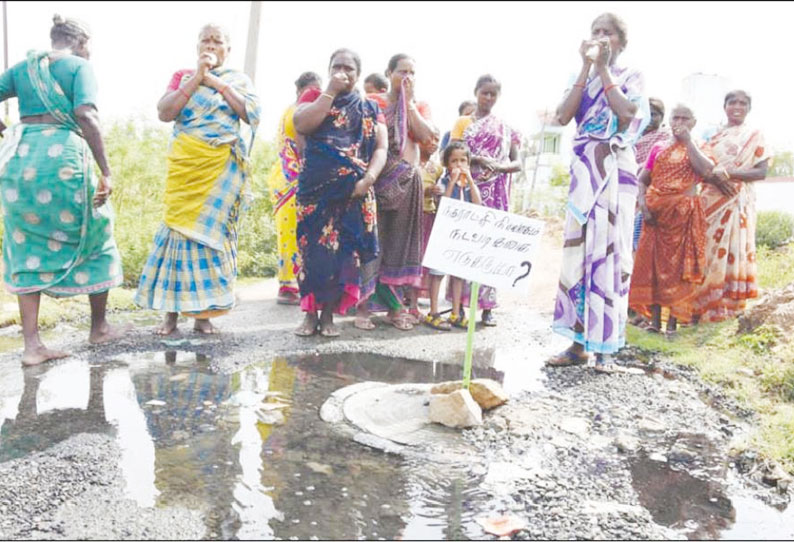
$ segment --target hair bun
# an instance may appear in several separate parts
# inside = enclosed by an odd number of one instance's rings
[[[65,23],[65,21],[61,15],[56,13],[53,17],[53,23],[56,25],[60,25]]]

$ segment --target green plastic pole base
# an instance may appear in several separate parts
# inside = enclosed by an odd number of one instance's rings
[[[471,375],[473,346],[477,305],[478,305],[479,283],[473,281],[471,288],[470,295],[469,318],[467,334],[467,341],[464,364],[463,377],[463,388],[468,390],[470,385]]]

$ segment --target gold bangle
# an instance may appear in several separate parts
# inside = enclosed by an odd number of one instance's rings
[[[324,97],[322,96],[330,98],[332,102],[336,99],[335,98],[334,96],[324,92],[319,96]]]

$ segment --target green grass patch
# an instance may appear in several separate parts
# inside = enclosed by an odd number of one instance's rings
[[[648,333],[633,326],[627,328],[627,342],[643,351],[655,353],[678,364],[695,368],[705,382],[718,385],[742,407],[750,409],[758,414],[758,425],[746,444],[752,446],[767,457],[779,462],[788,471],[794,473],[794,343],[786,343],[778,328],[762,325],[751,333],[739,334],[737,319],[719,323],[680,328],[676,337],[672,341],[661,335]],[[789,245],[773,250],[761,245],[758,252],[759,286],[764,289],[778,289],[794,281],[794,245]]]

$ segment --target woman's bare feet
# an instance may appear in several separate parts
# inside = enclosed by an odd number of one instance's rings
[[[50,360],[59,359],[67,357],[71,354],[61,351],[48,349],[43,345],[41,344],[36,347],[30,348],[26,348],[23,353],[22,360],[22,364],[26,366],[34,366]]]
[[[314,335],[318,330],[318,319],[316,314],[311,312],[306,312],[304,320],[298,328],[293,331],[297,336],[307,337]]]
[[[121,338],[129,332],[132,328],[132,324],[115,325],[111,325],[106,322],[96,329],[92,329],[89,335],[89,344],[103,344],[117,340]]]
[[[154,330],[154,334],[159,336],[165,337],[173,333],[176,329],[176,324],[179,314],[175,312],[165,312],[165,318],[163,318],[163,322],[158,328]]]
[[[220,329],[216,327],[211,323],[209,319],[200,319],[196,318],[194,325],[194,331],[207,335],[212,335],[220,333]]]
[[[170,335],[176,331],[177,325],[178,313],[172,313],[170,312],[165,315],[163,322],[159,327],[155,329],[155,335],[166,336]]]

